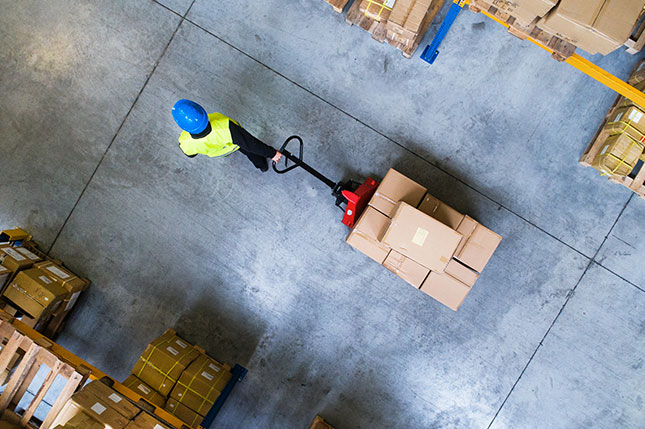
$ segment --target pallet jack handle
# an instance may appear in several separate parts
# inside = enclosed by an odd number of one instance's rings
[[[280,169],[274,161],[272,166],[274,171],[279,174],[284,174],[298,167],[302,168],[330,187],[333,191],[336,186],[336,183],[319,172],[307,164],[303,160],[303,154],[304,144],[302,138],[294,134],[285,141],[279,150],[285,159],[285,167]],[[298,142],[298,154],[295,155],[288,151],[287,147],[294,141]],[[289,165],[289,161],[293,162],[293,165]]]

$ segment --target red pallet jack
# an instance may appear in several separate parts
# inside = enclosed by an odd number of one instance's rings
[[[274,161],[273,168],[276,173],[280,174],[284,174],[296,168],[300,167],[321,181],[332,189],[332,195],[336,200],[336,206],[340,208],[344,211],[344,216],[341,222],[352,229],[375,192],[379,183],[369,177],[362,183],[351,180],[335,182],[323,175],[303,161],[303,150],[304,144],[301,137],[295,135],[288,138],[279,150],[283,155],[285,159],[285,166],[281,170]],[[295,140],[300,144],[297,156],[287,150],[287,146]],[[290,160],[293,164],[289,165]]]

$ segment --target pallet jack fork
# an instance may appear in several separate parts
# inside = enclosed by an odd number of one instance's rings
[[[304,144],[301,137],[295,135],[288,138],[279,150],[283,155],[285,159],[285,163],[284,168],[278,168],[277,163],[273,162],[273,168],[276,173],[280,174],[284,174],[296,168],[300,167],[318,179],[331,188],[332,192],[332,196],[336,199],[335,205],[344,211],[344,215],[342,223],[351,228],[353,227],[367,205],[372,196],[375,192],[379,183],[369,177],[362,183],[351,180],[335,182],[325,176],[307,164],[303,160],[303,150]],[[297,155],[293,154],[286,149],[294,141],[298,142],[299,146]],[[290,160],[293,164],[289,165]]]

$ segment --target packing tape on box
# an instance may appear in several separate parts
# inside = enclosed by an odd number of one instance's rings
[[[394,205],[398,204],[398,201],[395,201],[391,199],[385,195],[376,191],[374,194],[374,196],[376,196],[380,197],[393,204]]]
[[[617,166],[609,172],[603,169],[601,175],[602,176],[613,176],[616,171],[623,165],[634,168],[632,165],[627,163],[625,158],[621,158],[611,153],[607,153],[606,156],[614,159],[618,161]],[[643,151],[643,146],[638,144],[638,142],[632,138],[628,136],[632,142],[629,147],[624,153],[625,157],[629,154],[632,148],[636,145]]]
[[[391,11],[394,4],[396,0],[368,0],[368,4],[365,11],[365,16],[369,18],[368,13],[373,4],[378,8],[380,5],[380,8],[377,14],[378,19],[376,20],[380,21],[380,17],[384,10]]]
[[[196,412],[196,416],[194,417],[192,422],[187,422],[185,423],[190,423],[191,426],[196,426],[194,425],[198,422],[195,422],[202,416],[197,413]],[[175,409],[171,410],[167,409],[170,408],[167,406],[164,410],[172,415],[177,415],[175,414],[176,410],[176,406]]]
[[[212,381],[211,386],[207,395],[205,397],[198,392],[191,388],[193,383],[202,372],[205,366],[210,363],[207,359],[199,369],[197,373],[192,377],[190,383],[186,385],[180,381],[177,382],[177,384],[192,392],[197,396],[202,399],[202,404],[198,407],[201,409],[207,402],[210,403],[214,402],[208,399],[213,391],[215,386],[223,376],[224,372],[220,371],[220,375],[216,380]],[[186,395],[183,395],[178,402],[182,403],[183,399]]]
[[[175,360],[174,364],[170,369],[168,373],[166,373],[162,370],[158,368],[149,361],[155,351],[162,345],[168,345],[173,339],[180,339],[175,335],[166,341],[158,344],[153,347],[149,354],[147,358],[145,358],[142,356],[139,358],[145,363],[136,375],[138,379],[146,365],[150,366],[164,376],[164,379],[159,387],[161,387],[166,379],[172,380],[173,384],[178,381],[169,376],[179,362],[179,360]]]

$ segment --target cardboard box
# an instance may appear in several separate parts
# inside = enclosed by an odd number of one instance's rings
[[[218,362],[202,353],[196,360],[192,362],[182,374],[174,388],[170,396],[173,399],[201,415],[205,416],[232,376],[232,374],[228,371]]]
[[[523,26],[528,26],[534,22],[537,18],[541,18],[551,10],[559,2],[556,0],[484,0],[484,3],[488,4],[497,8],[497,9],[514,17],[516,22]]]
[[[420,289],[422,291],[456,312],[467,295],[472,288],[448,274],[444,273],[431,272],[426,279]]]
[[[389,218],[377,210],[368,206],[359,219],[347,238],[346,242],[357,250],[363,253],[381,265],[390,251],[389,247],[379,242],[379,238],[383,235],[389,223]]]
[[[592,54],[599,53],[606,55],[622,45],[628,39],[645,3],[643,0],[561,0],[555,8],[538,22],[538,27],[574,44]]]
[[[636,140],[641,140],[645,131],[645,114],[642,109],[636,106],[629,107],[621,108],[614,113],[605,126],[605,130],[612,134],[619,134],[624,133]]]
[[[430,7],[432,0],[398,0],[394,6],[386,25],[386,36],[391,40],[407,45],[411,44],[417,36],[421,30],[422,23]]]
[[[152,404],[158,407],[163,408],[166,402],[166,397],[161,394],[153,389],[135,376],[130,374],[122,384],[127,387],[141,396],[146,400]]]
[[[181,374],[193,360],[199,356],[200,352],[187,342],[176,335],[172,333],[168,332],[150,343],[132,370],[132,374],[160,393],[164,396],[168,396]]]
[[[31,268],[20,272],[3,292],[3,296],[11,302],[22,311],[31,317],[35,319],[45,316],[56,310],[67,295],[67,291],[51,277],[41,271],[37,268]]]
[[[445,273],[460,281],[470,287],[474,286],[480,274],[453,258],[448,264],[445,270]]]
[[[399,202],[404,202],[415,207],[420,203],[425,194],[427,189],[393,169],[390,169],[376,191],[369,203],[369,206],[373,207],[382,213],[391,218],[393,215]]]
[[[462,220],[456,230],[463,236],[455,252],[455,255],[459,254],[465,245],[468,239],[474,231],[478,223],[474,219],[467,215],[462,219]]]
[[[381,241],[396,251],[413,260],[427,268],[434,271],[442,272],[452,257],[462,237],[461,234],[408,204],[401,202],[398,207]]]
[[[391,251],[390,253],[383,263],[383,266],[410,284],[418,288],[419,288],[429,273],[430,270],[409,258],[395,251]]]
[[[72,429],[104,429],[106,428],[105,424],[99,422],[84,412],[82,408],[75,404],[70,400],[63,408],[59,414],[55,419],[52,425],[57,428]]]
[[[645,82],[645,62],[642,62],[637,68],[633,70],[627,81],[630,85],[634,86],[642,83]],[[636,88],[642,91],[644,91],[642,89],[638,88]]]
[[[476,271],[481,273],[492,256],[502,239],[502,237],[489,229],[478,223],[477,225],[466,241],[459,253],[455,254],[455,258],[467,266]]]
[[[153,416],[145,412],[141,412],[133,421],[130,421],[126,427],[126,429],[172,429],[170,426],[162,422]]]
[[[41,260],[38,256],[30,252],[27,249],[23,249],[11,246],[7,244],[0,245],[0,263],[5,267],[9,269],[14,273],[32,267],[35,261]]]
[[[396,0],[362,0],[359,6],[359,10],[363,13],[368,17],[377,21],[386,21],[390,15],[392,8],[395,4]]]
[[[87,284],[86,280],[80,278],[67,269],[58,264],[56,264],[50,261],[45,261],[34,264],[35,266],[54,278],[71,294],[84,290]]]
[[[10,269],[1,265],[0,266],[0,292],[3,290],[5,285],[12,275],[13,273]]]
[[[97,380],[89,383],[82,389],[86,394],[95,396],[106,401],[112,409],[116,411],[127,419],[132,420],[140,411],[140,409],[126,398],[104,383]]]
[[[196,427],[205,418],[202,416],[197,413],[174,399],[170,398],[167,403],[164,409],[192,427]]]
[[[451,228],[456,230],[465,216],[456,210],[429,194],[426,195],[419,206],[419,210],[443,223]]]
[[[100,398],[90,392],[83,389],[72,396],[70,400],[72,403],[94,419],[113,429],[122,429],[128,424],[129,420],[112,407],[113,402],[106,398]]]
[[[592,166],[604,174],[610,177],[615,176],[625,176],[629,175],[635,166],[643,152],[644,147],[642,143],[633,139],[626,134],[617,134],[607,138],[600,152],[596,155],[593,161]]]

